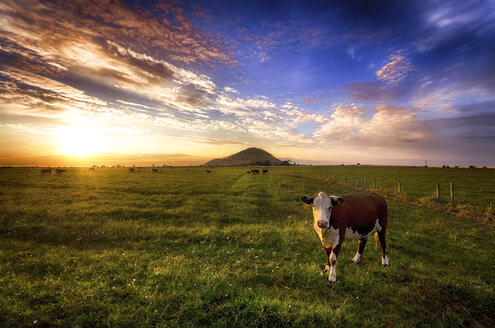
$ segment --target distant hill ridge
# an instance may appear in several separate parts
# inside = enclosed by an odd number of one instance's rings
[[[262,165],[266,166],[277,165],[283,165],[284,162],[276,158],[265,150],[253,147],[251,147],[229,156],[224,158],[214,159],[204,164],[204,166],[232,166],[255,165]]]

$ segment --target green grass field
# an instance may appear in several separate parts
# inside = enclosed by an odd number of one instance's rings
[[[210,175],[202,168],[164,168],[155,174],[149,169],[133,174],[124,169],[70,169],[61,176],[41,176],[38,169],[0,169],[0,327],[103,327],[194,327],[203,326],[226,327],[365,327],[412,327],[423,326],[446,327],[489,327],[495,325],[495,256],[495,229],[491,226],[389,198],[388,254],[391,266],[382,269],[379,250],[370,241],[360,264],[350,263],[358,244],[353,240],[344,242],[337,266],[337,283],[331,284],[320,273],[326,259],[320,241],[313,230],[311,210],[298,199],[302,194],[312,195],[322,190],[332,194],[352,192],[352,176],[377,177],[377,188],[387,188],[388,178],[393,189],[397,173],[403,181],[403,191],[413,199],[425,197],[418,189],[433,194],[435,180],[444,183],[455,176],[459,200],[464,205],[489,210],[493,199],[493,169],[440,169],[368,167],[272,167],[268,175],[246,175],[246,168],[213,168]],[[330,182],[334,176],[341,180],[345,168],[349,186]],[[418,181],[433,182],[433,187],[411,187]]]
[[[481,222],[495,224],[495,169],[446,168],[432,167],[427,168],[419,167],[394,167],[372,166],[320,166],[312,167],[302,166],[300,167],[293,167],[287,172],[281,171],[286,174],[309,178],[327,182],[332,182],[363,191],[368,190],[378,192],[392,198],[410,202],[439,209],[465,217],[475,219]],[[451,202],[450,183],[454,185],[454,202]],[[437,183],[439,187],[439,197],[437,200],[436,189]],[[401,192],[398,192],[398,183],[400,179]]]

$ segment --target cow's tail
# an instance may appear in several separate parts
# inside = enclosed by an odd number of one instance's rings
[[[388,213],[387,204],[383,198],[383,206],[379,214],[378,220],[379,226],[380,224],[380,229],[374,233],[375,245],[375,249],[376,251],[378,247],[378,243],[381,239],[382,236],[383,238],[383,243],[387,225]],[[384,244],[383,246],[381,243],[382,249],[383,249]]]

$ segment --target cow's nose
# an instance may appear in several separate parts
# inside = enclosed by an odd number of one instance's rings
[[[328,224],[326,220],[318,220],[317,223],[318,227],[321,228],[327,228],[328,226]]]

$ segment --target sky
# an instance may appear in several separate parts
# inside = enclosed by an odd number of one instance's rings
[[[60,1],[1,0],[0,5],[0,166],[113,165],[199,165],[213,158],[224,157],[249,147],[263,148],[281,159],[289,159],[301,164],[349,164],[424,165],[478,165],[495,166],[495,1],[390,1],[380,0],[320,1]]]

